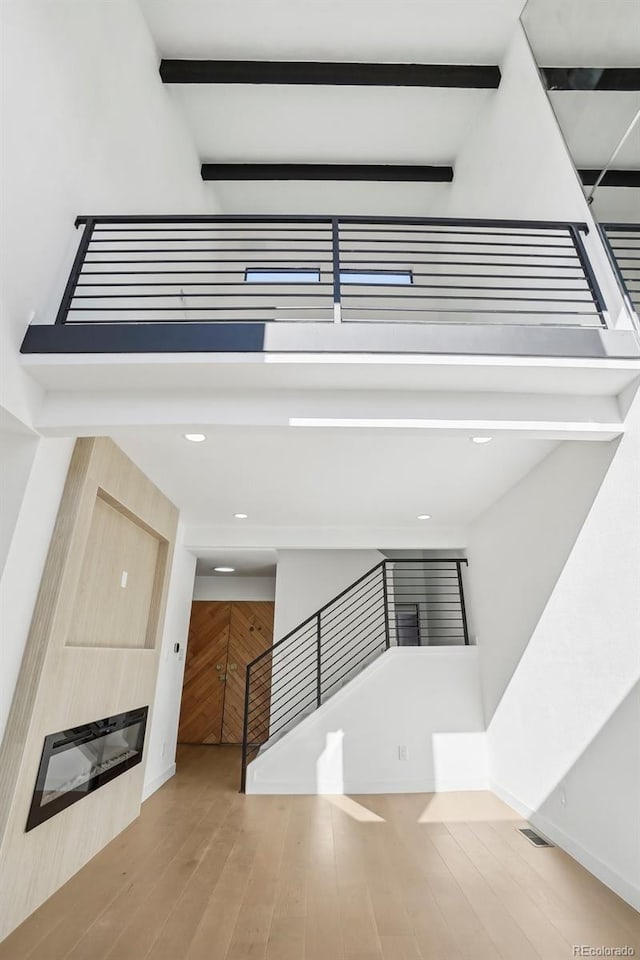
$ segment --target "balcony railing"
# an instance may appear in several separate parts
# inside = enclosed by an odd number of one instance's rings
[[[278,322],[317,323],[490,323],[516,325],[605,326],[606,307],[583,243],[586,223],[426,218],[180,216],[78,217],[83,233],[55,322],[70,325]]]
[[[640,223],[605,223],[600,225],[600,232],[612,266],[630,313],[637,319],[640,312]]]

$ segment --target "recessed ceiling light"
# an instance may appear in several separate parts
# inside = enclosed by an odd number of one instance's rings
[[[431,519],[431,515],[426,514],[422,514],[417,516],[418,521],[419,520],[427,520]]]
[[[489,436],[475,436],[470,439],[477,444],[485,444],[491,441],[493,438]]]
[[[235,513],[233,518],[241,520],[248,519],[248,515],[244,513]]]
[[[202,442],[206,440],[206,435],[199,433],[189,433],[184,435],[185,439],[192,442],[197,443]]]
[[[231,573],[235,572],[235,568],[227,566],[219,566],[214,568],[214,572],[221,573]]]

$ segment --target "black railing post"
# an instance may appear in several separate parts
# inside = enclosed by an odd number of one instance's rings
[[[322,655],[321,644],[321,615],[318,611],[317,618],[317,706],[320,706],[322,701],[322,679],[321,674],[322,664],[321,659]]]
[[[341,305],[341,276],[339,242],[339,219],[335,216],[332,220],[332,258],[333,280],[334,321],[339,324],[342,320]]]
[[[251,665],[248,665],[246,671],[245,696],[243,728],[242,752],[241,769],[241,785],[240,792],[246,793],[246,779],[248,752],[248,727],[249,709],[250,687],[250,675]]]
[[[55,320],[55,324],[64,324],[66,320],[84,262],[85,258],[92,236],[95,224],[95,218],[87,218],[83,234],[80,241],[72,267]]]
[[[462,619],[464,640],[464,645],[469,645],[469,637],[465,603],[464,594],[463,582],[461,569],[463,561],[457,560],[456,565],[458,584]]]
[[[384,560],[382,566],[383,588],[384,618],[385,626],[385,645],[386,649],[390,649],[390,622],[388,597],[387,574],[387,565],[388,561]]]
[[[607,327],[606,315],[607,309],[605,301],[597,279],[584,245],[580,231],[576,224],[569,224],[568,230],[590,290],[596,309],[600,318],[601,325],[605,328]]]

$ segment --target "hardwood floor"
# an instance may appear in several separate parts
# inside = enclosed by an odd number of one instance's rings
[[[237,793],[239,752],[233,747],[185,746],[178,753],[178,774],[144,804],[142,815],[0,945],[0,960],[306,960],[564,960],[573,956],[572,944],[632,946],[640,956],[640,916],[559,849],[535,849],[514,830],[520,818],[490,793],[348,797],[245,797]]]

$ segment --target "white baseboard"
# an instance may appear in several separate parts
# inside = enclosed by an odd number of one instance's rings
[[[567,853],[598,879],[635,909],[640,911],[640,887],[618,874],[615,870],[595,856],[546,817],[535,810],[530,808],[523,802],[497,783],[491,782],[490,789],[501,799],[528,820],[541,834]]]
[[[146,782],[143,787],[142,800],[143,802],[159,789],[162,785],[174,776],[176,772],[176,765],[175,762],[168,766],[165,770],[152,779]]]
[[[436,786],[433,780],[416,780],[406,781],[390,780],[331,782],[325,782],[320,785],[303,781],[266,781],[250,776],[250,767],[246,786],[248,794],[281,795],[362,795],[428,793],[470,791],[481,791],[489,789],[486,782],[475,779],[439,782]]]

